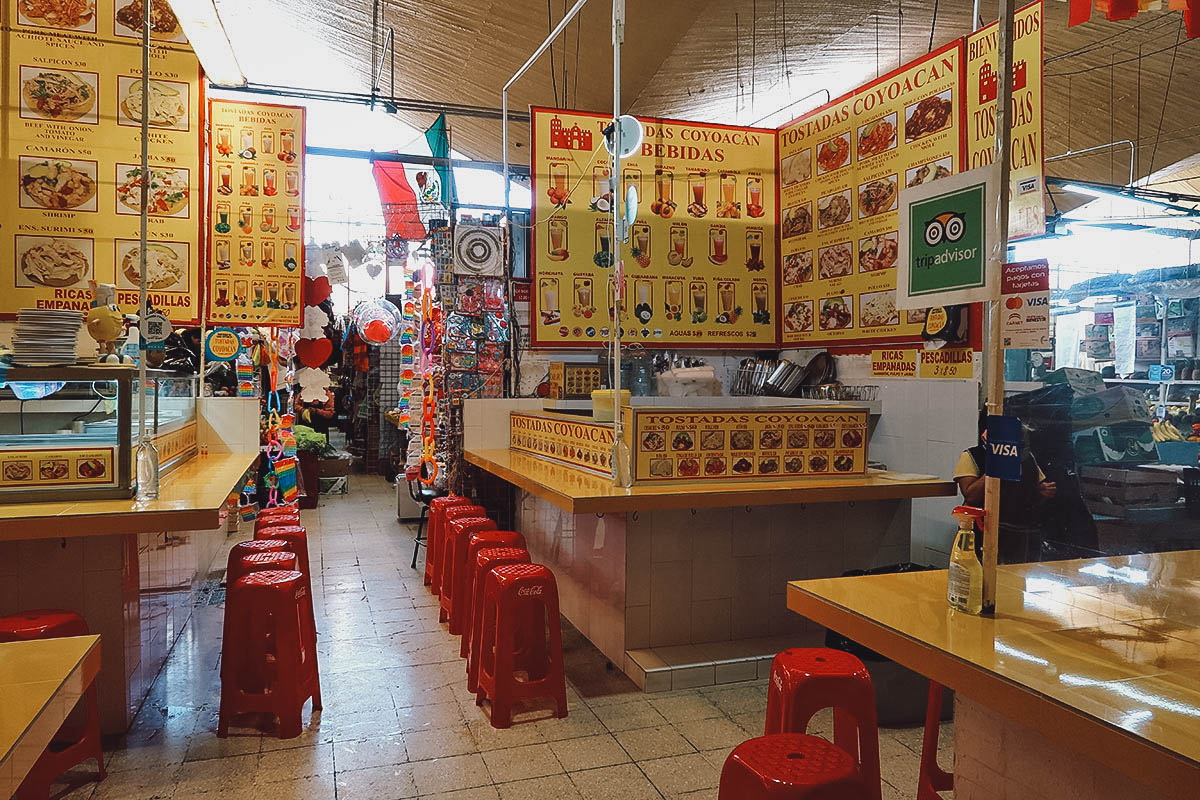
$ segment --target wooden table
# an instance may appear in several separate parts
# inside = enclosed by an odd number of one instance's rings
[[[86,536],[99,536],[127,533],[214,529],[220,525],[220,511],[239,479],[259,459],[258,451],[193,457],[162,479],[158,498],[154,500],[120,499],[43,502],[0,505],[0,541]]]
[[[996,617],[977,617],[951,611],[946,602],[946,571],[797,581],[788,586],[788,608],[959,692],[960,696],[979,704],[1090,761],[1100,763],[1167,797],[1200,798],[1200,552],[1191,551],[999,567]]]
[[[507,449],[477,450],[466,449],[463,456],[467,461],[544,500],[571,514],[698,508],[723,508],[727,507],[906,499],[955,495],[955,483],[930,476],[909,476],[874,470],[863,476],[761,480],[697,481],[637,486],[627,489],[614,486],[610,478]]]
[[[95,635],[25,642],[0,643],[0,775],[0,798],[11,797],[87,687],[97,676],[100,666],[100,637]]]

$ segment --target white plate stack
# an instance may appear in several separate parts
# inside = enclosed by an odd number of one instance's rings
[[[21,365],[52,365],[73,364],[78,361],[76,347],[79,331],[84,318],[80,311],[45,309],[25,309],[19,310],[18,320],[13,337],[14,363]]]

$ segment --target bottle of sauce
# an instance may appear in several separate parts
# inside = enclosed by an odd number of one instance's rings
[[[952,513],[958,523],[958,529],[951,552],[948,573],[947,600],[951,607],[977,616],[982,610],[983,568],[975,549],[975,526],[977,521],[982,521],[984,514],[983,509],[967,506],[957,506]]]

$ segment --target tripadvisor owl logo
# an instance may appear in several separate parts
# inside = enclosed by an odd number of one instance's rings
[[[924,234],[925,242],[931,247],[936,246],[944,240],[951,243],[959,241],[966,231],[966,222],[962,214],[951,212],[945,212],[925,223]]]
[[[980,183],[914,202],[909,206],[909,295],[916,295],[983,286],[985,273],[985,185]]]

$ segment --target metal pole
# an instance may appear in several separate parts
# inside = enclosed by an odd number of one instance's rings
[[[996,211],[999,221],[999,241],[988,266],[989,274],[988,285],[998,291],[1002,265],[1007,259],[1008,239],[1011,132],[1012,122],[1011,107],[1012,97],[1013,39],[1015,0],[1001,0],[998,43],[998,71],[1000,78],[1000,92],[996,108],[996,160],[999,166],[998,196],[996,200]],[[995,614],[1000,503],[1000,479],[988,475],[985,479],[985,510],[983,552],[984,581],[983,590],[983,613]],[[1004,352],[1001,333],[1001,305],[996,299],[986,302],[988,322],[988,335],[985,341],[986,385],[988,414],[1003,415],[1004,385]]]
[[[980,17],[980,0],[973,0],[972,21],[972,32],[978,30]]]
[[[140,166],[141,170],[139,247],[139,314],[138,318],[140,351],[138,362],[139,402],[138,439],[139,445],[146,440],[146,368],[147,352],[141,326],[148,312],[147,291],[148,202],[150,187],[149,146],[149,95],[151,31],[151,2],[144,3],[142,57]]]
[[[622,445],[623,424],[621,398],[621,301],[623,294],[622,232],[623,227],[620,168],[621,130],[621,47],[624,37],[625,0],[613,0],[612,9],[613,77],[613,115],[610,189],[612,193],[611,210],[613,229],[610,257],[612,261],[609,269],[613,310],[613,325],[610,339],[614,412],[613,431],[612,475],[615,485],[628,485],[630,475]]]

